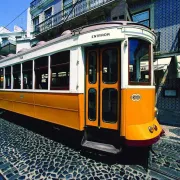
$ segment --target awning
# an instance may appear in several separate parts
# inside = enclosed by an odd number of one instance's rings
[[[166,58],[156,59],[154,63],[154,70],[156,71],[161,70],[165,71],[168,67],[170,63],[172,58],[170,57]]]
[[[179,74],[180,72],[180,56],[177,56],[177,70]]]

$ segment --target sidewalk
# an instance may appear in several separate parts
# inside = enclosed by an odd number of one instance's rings
[[[164,110],[159,110],[158,119],[158,120],[161,125],[161,126],[165,132],[165,136],[164,137],[172,139],[175,139],[180,141],[180,112],[175,113],[175,112]]]

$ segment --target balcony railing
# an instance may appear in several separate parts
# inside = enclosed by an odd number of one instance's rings
[[[117,0],[81,0],[75,5],[76,6],[72,5],[65,9],[52,16],[41,23],[35,26],[34,27],[34,35],[36,35],[46,31],[67,21],[69,21],[69,20],[79,16],[93,9],[97,8],[101,6],[112,2]]]
[[[41,5],[45,5],[44,6],[53,1],[54,0],[35,0],[30,3],[30,7],[31,11],[32,11],[38,7],[41,7]]]

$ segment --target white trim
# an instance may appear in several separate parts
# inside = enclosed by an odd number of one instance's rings
[[[129,85],[123,88],[120,89],[155,89],[155,86],[148,85],[150,86],[144,85],[145,86],[141,85]]]
[[[154,60],[153,51],[153,46],[151,43],[151,73],[150,71],[151,75],[151,85],[154,85],[154,69],[153,58]]]
[[[5,89],[5,85],[6,81],[5,76],[5,68],[2,69],[4,69],[3,74],[3,80],[4,78],[3,85],[3,89]]]
[[[32,85],[32,90],[36,89],[35,88],[35,60],[33,60],[32,74],[32,82],[33,80]]]
[[[82,94],[82,93],[72,91],[68,90],[67,91],[61,90],[56,91],[58,90],[53,90],[47,91],[49,90],[38,90],[24,89],[20,90],[22,89],[0,89],[0,91],[4,91],[17,92],[25,92],[23,93],[28,92],[37,93],[35,92],[40,93],[69,93]]]
[[[13,70],[13,66],[11,64],[11,91],[13,88],[14,83]]]
[[[23,81],[24,83],[23,74],[23,66],[21,62],[20,66],[21,64],[21,73],[20,71],[21,79],[21,86],[20,88],[22,91],[23,87],[23,83],[24,85]]]
[[[51,75],[51,65],[50,67],[51,63],[51,56],[48,56],[48,89],[50,92],[51,79],[52,78]]]

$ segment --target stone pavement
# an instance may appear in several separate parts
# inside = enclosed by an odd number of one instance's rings
[[[180,177],[180,161],[179,157],[180,151],[180,140],[175,140],[171,141],[170,136],[166,135],[163,139],[153,146],[156,153],[151,156],[152,165],[155,169],[159,169],[160,173],[153,169],[149,169],[148,172],[139,164],[139,160],[143,159],[143,153],[138,151],[138,155],[134,155],[134,151],[131,153],[124,154],[120,157],[105,156],[103,155],[91,153],[86,154],[80,149],[72,148],[62,143],[45,137],[25,128],[8,121],[0,118],[0,172],[7,180],[24,179],[45,179],[49,180],[51,179],[58,180],[56,179],[65,180],[65,179],[72,180],[99,180],[97,179],[112,180],[124,179],[131,180],[139,180],[176,179],[176,177]],[[42,126],[37,125],[40,132]],[[63,139],[64,137],[60,135],[59,139]],[[164,172],[170,174],[170,176],[165,175]],[[45,130],[51,133],[51,131]],[[73,137],[71,141],[74,141]]]

